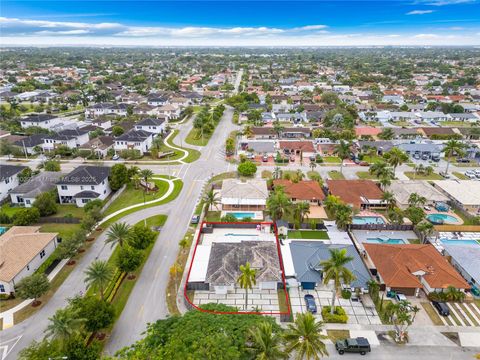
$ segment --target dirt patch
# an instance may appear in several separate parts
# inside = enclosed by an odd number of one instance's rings
[[[456,345],[461,346],[459,338],[458,333],[454,332],[441,332],[442,336],[443,335],[456,344]]]

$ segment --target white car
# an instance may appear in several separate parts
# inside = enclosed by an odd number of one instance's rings
[[[474,172],[470,171],[466,171],[465,173],[465,177],[466,176],[471,179],[475,179],[476,178],[476,174]]]
[[[405,295],[401,293],[397,293],[395,297],[396,300],[400,302],[401,301],[407,301],[407,299]]]

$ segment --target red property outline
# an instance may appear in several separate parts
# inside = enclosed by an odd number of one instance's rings
[[[200,230],[197,236],[195,247],[190,264],[188,273],[184,288],[184,296],[185,298],[191,306],[198,310],[206,313],[223,314],[236,314],[241,315],[245,314],[266,315],[291,315],[289,298],[288,293],[286,286],[285,272],[283,263],[283,259],[281,253],[276,224],[272,222],[209,222],[203,221],[200,225]],[[197,306],[188,298],[187,293],[187,288],[188,282],[199,243],[201,235],[201,230],[204,224],[229,224],[227,225],[246,224],[261,225],[266,224],[273,226],[276,242],[278,255],[279,257],[280,268],[282,275],[282,281],[284,288],[285,297],[288,310],[287,312],[274,311],[268,312],[241,311],[233,312],[228,312],[208,310],[203,309]]]

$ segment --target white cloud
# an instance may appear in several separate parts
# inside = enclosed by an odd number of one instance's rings
[[[436,34],[417,34],[413,36],[413,38],[424,39],[432,39],[439,38],[440,36]]]
[[[434,12],[434,10],[415,10],[411,11],[405,14],[408,15],[420,15],[429,14]]]
[[[81,35],[88,34],[91,32],[88,30],[79,29],[77,30],[57,31],[53,31],[47,30],[41,31],[34,33],[37,35]]]
[[[327,28],[329,26],[323,25],[308,25],[306,26],[294,28],[292,30],[304,31],[315,30],[319,30]]]
[[[428,5],[435,6],[441,6],[454,5],[463,4],[474,3],[478,0],[437,0],[433,1],[429,1],[425,3]]]

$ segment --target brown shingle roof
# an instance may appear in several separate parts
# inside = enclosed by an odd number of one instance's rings
[[[372,199],[378,200],[382,198],[383,192],[376,184],[376,183],[370,180],[327,180],[328,189],[331,194],[339,197],[342,201],[355,207],[360,208],[362,203],[364,203],[364,199]]]
[[[57,237],[58,233],[39,233],[40,227],[32,226],[12,226],[7,232],[0,236],[0,281],[10,282],[21,270],[27,266],[29,262],[37,256],[41,250],[45,248],[49,243]]]
[[[418,277],[412,274],[420,270],[426,273],[423,278],[431,288],[446,288],[450,286],[461,289],[471,288],[466,282],[437,250],[431,244],[425,245],[416,244],[400,245],[372,244],[364,243],[365,249],[374,263],[383,280],[387,286],[392,287],[419,288],[423,287]]]
[[[315,150],[312,141],[280,141],[279,144],[280,149],[287,149],[291,151],[294,150],[294,151],[298,151],[300,150],[304,152],[314,152]]]
[[[291,198],[299,200],[305,200],[309,201],[314,200],[324,200],[325,196],[318,182],[311,180],[299,181],[297,184],[289,180],[274,180],[273,182],[274,186],[280,186],[284,187],[285,193]]]

